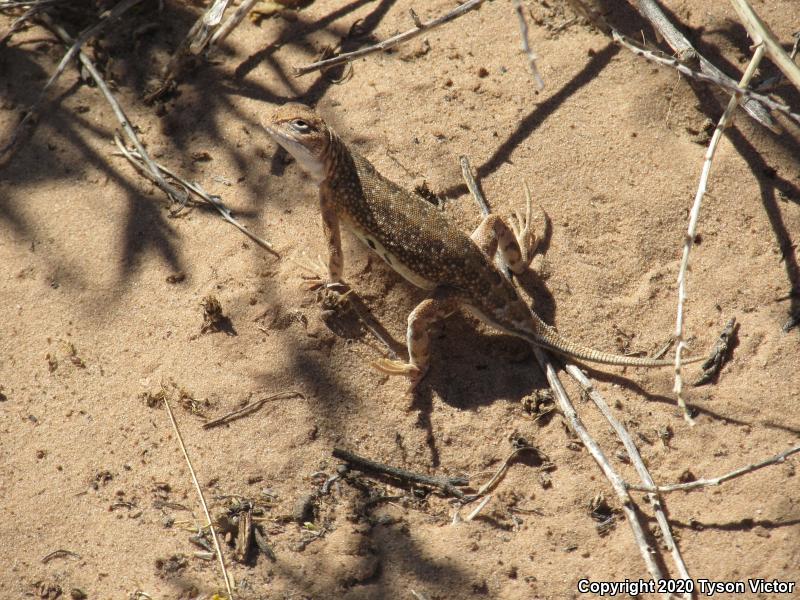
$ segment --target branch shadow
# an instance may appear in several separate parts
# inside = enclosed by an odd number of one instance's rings
[[[620,51],[620,47],[610,44],[601,50],[595,53],[585,66],[565,85],[560,89],[534,108],[528,115],[523,118],[516,129],[503,143],[498,146],[492,155],[476,169],[477,179],[484,179],[498,170],[504,163],[508,162],[512,153],[520,145],[570,97],[597,77],[600,73]],[[444,198],[452,198],[465,194],[468,190],[465,184],[461,183],[443,191]]]

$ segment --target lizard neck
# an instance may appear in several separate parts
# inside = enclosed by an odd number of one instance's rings
[[[357,178],[356,167],[351,152],[344,142],[332,131],[328,129],[328,141],[325,153],[324,165],[325,173],[325,182],[329,187],[336,188],[347,182]]]

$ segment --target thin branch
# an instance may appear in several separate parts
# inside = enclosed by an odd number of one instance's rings
[[[652,0],[636,0],[635,4],[638,11],[642,16],[651,23],[658,33],[676,53],[680,62],[695,62],[699,63],[700,70],[705,74],[724,81],[729,85],[736,85],[734,80],[729,77],[697,51],[685,36],[674,25],[667,17],[656,1]],[[741,103],[743,107],[752,118],[775,133],[780,133],[780,131],[764,107],[757,100],[748,98]]]
[[[36,3],[20,16],[14,20],[9,28],[0,38],[0,48],[2,48],[13,35],[24,28],[28,20],[43,9],[46,5],[40,3]],[[44,89],[41,94],[44,95]]]
[[[122,127],[123,131],[139,153],[151,174],[154,182],[161,189],[175,202],[183,204],[187,201],[187,195],[185,191],[176,189],[168,184],[143,147],[132,125],[128,119],[119,103],[111,92],[102,76],[85,53],[78,51],[78,58],[92,77],[111,106],[114,113]],[[71,43],[71,39],[65,30],[59,25],[53,22],[49,15],[43,14],[40,18],[46,25],[60,37],[65,44]]]
[[[538,89],[540,91],[544,89],[544,82],[537,67],[536,62],[537,57],[530,47],[528,33],[528,26],[525,18],[523,5],[521,0],[514,0],[514,8],[518,18],[520,30],[521,43],[522,51],[526,54],[528,61],[528,65]]]
[[[736,324],[736,318],[732,317],[726,324],[718,339],[710,356],[701,366],[703,373],[692,385],[696,387],[704,385],[716,380],[730,352],[733,343],[735,339],[735,334],[738,328]]]
[[[202,429],[209,429],[247,416],[253,413],[263,406],[267,402],[278,399],[283,399],[295,397],[300,397],[305,399],[305,395],[297,391],[283,391],[247,404],[216,419],[204,423]]]
[[[637,491],[641,491],[651,493],[667,493],[677,491],[686,491],[706,487],[717,486],[727,481],[772,465],[782,463],[789,457],[794,454],[800,453],[800,445],[797,445],[768,459],[739,468],[716,478],[704,479],[700,479],[690,482],[656,486],[652,485],[644,485],[642,486],[630,484],[627,485],[628,489]]]
[[[0,10],[6,10],[25,7],[34,7],[38,6],[42,7],[53,4],[64,2],[67,0],[30,0],[26,1],[4,0],[0,0]]]
[[[656,581],[664,579],[664,575],[660,567],[654,558],[656,552],[648,543],[634,503],[627,491],[625,482],[612,466],[597,443],[587,431],[577,414],[552,364],[549,359],[541,348],[534,345],[533,349],[535,356],[546,376],[560,409],[571,429],[580,439],[584,446],[595,460],[612,486],[622,506],[622,509],[631,528],[634,540],[646,565],[649,572]]]
[[[744,98],[756,100],[771,109],[782,113],[800,124],[800,114],[794,113],[788,105],[773,100],[767,96],[738,87],[736,83],[732,83],[715,76],[693,70],[672,58],[664,56],[657,52],[641,47],[638,43],[612,29],[612,36],[614,41],[627,48],[635,54],[655,63],[675,69],[680,73],[693,79],[712,83]]]
[[[565,369],[583,389],[611,425],[617,435],[622,442],[631,461],[640,477],[644,486],[654,487],[655,483],[629,433],[622,423],[618,420],[599,391],[595,388],[592,381],[574,364],[568,364]],[[662,534],[662,539],[670,552],[681,579],[687,580],[691,578],[671,530],[661,498],[656,492],[648,495],[648,500],[652,507]],[[685,598],[691,598],[691,594],[687,594]]]
[[[298,77],[317,70],[331,68],[352,61],[358,58],[372,53],[386,50],[416,37],[434,28],[451,21],[480,6],[485,0],[468,0],[448,13],[426,22],[416,23],[414,28],[371,46],[299,67],[294,67],[294,74]]]
[[[447,494],[463,500],[467,497],[463,492],[455,487],[459,485],[468,485],[468,481],[463,478],[450,478],[430,476],[419,474],[364,458],[340,448],[334,448],[332,454],[335,458],[345,461],[352,468],[380,473],[405,482],[425,485],[439,489]]]
[[[488,216],[491,211],[482,193],[473,176],[471,166],[467,156],[462,155],[459,159],[462,172],[462,176],[473,198],[478,205],[483,215]]]
[[[730,0],[733,6],[755,44],[763,44],[769,57],[800,92],[800,68],[784,50],[770,29],[759,17],[747,0]]]
[[[218,28],[230,0],[215,0],[213,4],[209,7],[196,23],[197,29],[192,31],[190,35],[187,35],[187,42],[185,47],[188,46],[188,50],[195,55],[200,54],[208,44],[212,36]]]
[[[478,205],[484,217],[489,216],[491,211],[486,200],[472,174],[471,166],[467,156],[462,155],[459,159],[462,172],[462,176],[473,198]],[[513,277],[511,269],[503,262],[501,254],[497,253],[495,260],[498,267],[505,273],[507,277],[510,281]]]
[[[177,77],[187,54],[198,55],[205,49],[218,27],[229,0],[215,0],[194,23],[169,60],[162,73],[161,82],[158,88],[146,96],[146,101],[151,101],[161,96],[169,90]]]
[[[689,255],[695,239],[701,203],[704,196],[713,159],[720,140],[725,129],[729,124],[739,103],[739,95],[733,94],[717,126],[707,149],[698,188],[690,214],[688,230],[684,240],[683,254],[678,275],[678,301],[675,334],[676,349],[675,354],[675,378],[674,391],[677,397],[677,402],[683,412],[685,420],[690,424],[695,424],[683,399],[682,358],[682,352],[686,345],[684,341],[684,306],[686,299],[686,283],[689,259]],[[765,53],[765,47],[762,43],[756,49],[740,81],[740,87],[745,88],[754,74],[760,61]]]
[[[219,541],[213,525],[212,521],[202,490],[200,486],[194,469],[190,459],[177,423],[172,411],[166,393],[163,398],[165,407],[174,430],[181,450],[188,466],[193,483],[198,494],[203,511],[207,520],[209,529],[213,540],[215,549],[223,576],[229,600],[234,600],[234,598]]]
[[[600,467],[620,500],[623,512],[631,528],[634,540],[649,572],[655,580],[664,579],[664,574],[654,558],[655,550],[648,544],[642,524],[639,519],[636,506],[627,492],[625,482],[612,466],[597,443],[585,428],[577,414],[552,364],[544,351],[539,346],[532,346],[537,360],[545,374],[553,394],[557,401],[561,412],[568,423],[570,428],[578,437]],[[462,171],[467,181],[472,178],[468,160],[462,157]],[[489,213],[485,200],[481,203],[479,199],[483,197],[472,193],[485,216]],[[457,510],[454,516],[454,523],[458,518]]]
[[[129,9],[142,0],[122,0],[103,16],[99,22],[80,33],[76,39],[72,40],[68,34],[62,29],[63,35],[59,34],[61,38],[69,47],[59,63],[56,69],[44,86],[37,99],[13,131],[10,139],[0,150],[0,159],[13,148],[20,134],[29,121],[37,115],[46,97],[48,91],[60,77],[74,57],[79,54],[82,46],[88,41],[100,33],[103,29]],[[42,14],[40,19],[46,23],[53,24],[48,14]]]
[[[487,482],[482,485],[474,495],[473,500],[483,496],[493,489],[506,473],[512,461],[522,452],[527,451],[531,451],[537,454],[540,458],[544,456],[540,452],[535,446],[527,445],[521,445],[515,448],[501,464],[501,465],[495,473]]]
[[[237,27],[250,11],[256,3],[262,0],[245,0],[236,10],[214,33],[209,43],[209,47],[218,45],[223,42],[232,31]]]
[[[153,163],[156,168],[169,176],[190,191],[194,193],[204,201],[216,209],[225,220],[238,229],[256,243],[280,259],[280,255],[271,243],[253,233],[232,216],[230,209],[222,202],[219,196],[209,194],[197,183],[187,181],[168,168],[159,163]],[[139,162],[143,160],[142,155],[135,151],[129,150],[115,134],[115,142],[121,153],[147,178],[154,182],[152,173]]]
[[[465,522],[473,521],[493,497],[490,495],[486,495],[478,504],[464,519]]]

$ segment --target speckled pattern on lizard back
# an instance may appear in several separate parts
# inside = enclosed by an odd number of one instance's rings
[[[329,251],[329,279],[340,282],[343,265],[338,225],[344,225],[400,274],[414,284],[433,293],[409,315],[408,332],[409,362],[382,360],[375,365],[384,372],[409,376],[414,386],[424,373],[429,363],[427,330],[431,322],[463,306],[495,328],[569,357],[607,364],[650,367],[672,365],[670,361],[616,355],[588,348],[568,340],[542,321],[519,296],[513,284],[492,262],[498,248],[506,262],[517,275],[527,269],[536,245],[529,228],[531,204],[528,196],[527,217],[519,217],[514,229],[494,214],[487,217],[470,237],[450,222],[440,210],[415,193],[409,192],[380,174],[369,161],[350,149],[311,108],[297,104],[288,104],[279,108],[265,128],[275,140],[295,156],[302,167],[320,187],[320,204]]]

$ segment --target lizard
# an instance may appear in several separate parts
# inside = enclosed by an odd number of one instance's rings
[[[487,215],[472,234],[468,235],[452,223],[441,210],[417,194],[409,191],[380,174],[370,162],[348,146],[311,107],[297,103],[287,103],[277,108],[269,121],[262,124],[272,139],[289,152],[319,189],[319,202],[328,253],[326,286],[343,285],[344,265],[340,230],[342,226],[348,229],[406,280],[430,293],[408,316],[406,339],[409,361],[380,359],[372,365],[384,374],[408,376],[411,392],[427,372],[430,362],[430,339],[428,330],[434,322],[464,308],[495,329],[569,358],[602,364],[637,367],[657,367],[674,365],[670,360],[619,355],[584,346],[566,338],[540,318],[519,295],[513,283],[493,262],[498,251],[512,272],[518,276],[528,269],[537,244],[531,228],[531,198],[526,189],[527,212],[508,224],[498,215]],[[697,357],[682,361],[686,363],[703,360]]]

